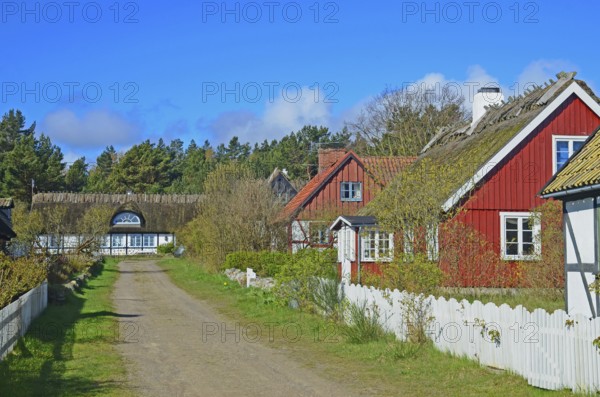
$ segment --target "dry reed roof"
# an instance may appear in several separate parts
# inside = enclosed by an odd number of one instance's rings
[[[86,211],[95,206],[108,206],[113,210],[111,218],[106,221],[111,222],[113,216],[121,212],[128,211],[134,212],[141,216],[143,220],[141,227],[133,229],[129,227],[124,228],[116,226],[111,228],[111,232],[131,231],[136,230],[143,232],[173,232],[192,220],[198,213],[199,204],[202,199],[202,195],[172,195],[150,194],[106,194],[84,193],[40,193],[33,196],[32,208],[47,212],[55,208],[67,208],[65,224],[68,233],[76,233],[79,220],[85,215]]]
[[[520,132],[545,110],[548,105],[570,86],[575,82],[596,102],[600,101],[584,81],[574,79],[576,72],[567,73],[562,72],[557,75],[558,80],[547,83],[544,87],[536,86],[521,96],[515,98],[511,97],[504,104],[488,107],[482,118],[472,126],[470,121],[457,128],[443,129],[426,145],[417,161],[424,159],[430,159],[436,163],[451,166],[459,163],[464,169],[464,173],[461,169],[461,176],[454,181],[456,191],[472,178],[474,174],[499,152]]]

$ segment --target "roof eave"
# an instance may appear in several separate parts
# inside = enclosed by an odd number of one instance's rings
[[[540,195],[543,199],[554,198],[562,198],[562,197],[574,195],[587,192],[596,191],[600,191],[600,183],[597,184],[575,188],[571,188],[554,192],[545,193]]]

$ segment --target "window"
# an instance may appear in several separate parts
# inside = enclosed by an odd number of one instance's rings
[[[341,201],[362,201],[362,184],[359,182],[341,182]]]
[[[111,243],[112,247],[117,248],[121,247],[125,247],[125,236],[123,235],[112,235],[111,239]]]
[[[113,219],[112,225],[126,225],[137,226],[141,225],[141,221],[139,216],[133,213],[129,212],[124,212],[117,214]]]
[[[519,213],[501,212],[501,249],[502,258],[506,260],[533,260],[541,253],[540,234],[540,229],[539,222],[532,219],[532,213]]]
[[[555,173],[562,168],[569,158],[582,146],[584,142],[587,138],[587,136],[553,136],[553,173]]]
[[[156,245],[155,235],[144,235],[143,238],[143,247],[155,247]]]
[[[328,226],[324,223],[312,222],[310,225],[311,243],[314,244],[326,245],[330,243],[330,234]]]
[[[377,230],[368,230],[361,233],[361,246],[362,256],[361,260],[366,261],[391,261],[393,256],[393,236],[392,234]]]
[[[142,245],[142,235],[140,234],[130,235],[130,246],[133,247],[141,247]]]

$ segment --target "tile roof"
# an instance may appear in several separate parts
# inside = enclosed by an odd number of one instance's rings
[[[384,185],[391,181],[398,172],[404,167],[414,162],[416,158],[412,157],[373,157],[373,156],[361,158],[352,151],[350,151],[328,168],[324,170],[311,179],[285,207],[282,214],[286,217],[290,217],[300,210],[305,203],[309,199],[318,192],[322,185],[326,183],[339,169],[345,163],[352,157],[369,172],[379,184]]]
[[[377,182],[385,186],[386,185],[393,180],[400,170],[413,163],[418,157],[385,157],[367,156],[361,158],[366,170],[373,175]]]
[[[597,129],[586,141],[584,145],[570,158],[560,171],[559,170],[539,193],[543,196],[551,197],[557,193],[566,192],[571,190],[600,185],[600,129]]]

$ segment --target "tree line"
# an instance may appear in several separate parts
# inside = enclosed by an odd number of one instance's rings
[[[418,155],[425,144],[443,128],[464,122],[469,114],[464,110],[462,97],[436,96],[400,90],[386,90],[366,104],[358,117],[339,131],[333,132],[326,127],[309,125],[290,133],[279,140],[265,141],[253,145],[241,142],[238,137],[233,137],[227,144],[221,143],[215,147],[208,140],[200,144],[193,140],[186,146],[182,140],[176,138],[167,144],[163,139],[153,142],[147,140],[133,146],[125,152],[119,152],[111,145],[107,146],[92,163],[82,156],[67,168],[62,150],[45,134],[36,132],[36,122],[27,126],[26,119],[20,110],[12,109],[3,115],[0,124],[0,195],[12,197],[20,201],[30,202],[34,193],[48,191],[123,193],[162,193],[203,194],[206,177],[221,164],[236,163],[249,168],[258,178],[267,178],[275,167],[286,168],[291,179],[308,180],[318,172],[317,148],[322,147],[343,147],[355,150],[358,154],[381,155]]]

